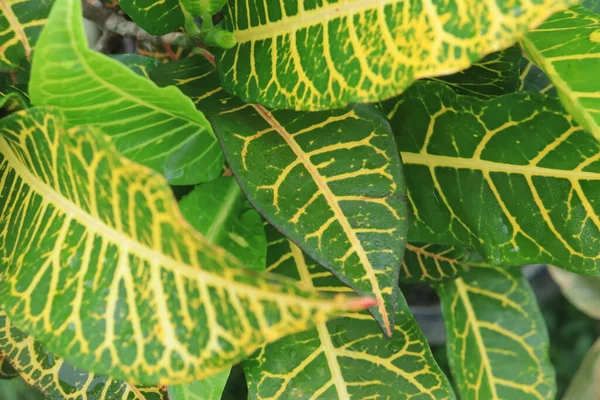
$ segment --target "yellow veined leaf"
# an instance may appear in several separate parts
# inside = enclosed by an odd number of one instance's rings
[[[498,265],[522,265],[536,263],[549,263],[581,274],[600,275],[600,243],[594,239],[600,235],[600,204],[596,201],[600,187],[600,145],[568,116],[558,100],[538,93],[519,92],[484,101],[468,96],[457,96],[451,89],[437,82],[417,82],[404,95],[383,104],[393,128],[404,164],[409,200],[414,218],[409,233],[409,241],[457,244],[473,248],[490,263]]]
[[[439,283],[443,281],[455,278],[464,272],[464,267],[462,262],[469,258],[470,252],[465,248],[458,246],[452,246],[428,244],[408,243],[406,249],[400,272],[400,281],[407,283]]]
[[[404,298],[400,295],[393,338],[387,340],[366,312],[345,313],[341,318],[325,323],[318,323],[315,328],[283,338],[262,348],[243,364],[249,386],[249,399],[290,399],[295,398],[310,399],[368,399],[372,398],[442,400],[455,398],[449,383],[435,361],[417,324],[410,312]],[[268,270],[300,280],[305,286],[336,293],[344,293],[351,290],[343,285],[329,272],[314,262],[294,244],[283,236],[272,226],[267,226],[268,243]]]
[[[16,374],[21,376],[28,384],[37,388],[50,400],[166,400],[164,388],[160,387],[139,387],[120,381],[96,375],[75,369],[69,365],[62,359],[45,351],[43,346],[33,338],[23,333],[14,327],[4,312],[0,310],[0,358],[10,359]]]
[[[8,85],[0,84],[0,118],[1,118],[13,112],[25,109],[30,106],[29,105],[27,96],[23,91],[19,85]]]
[[[45,23],[53,3],[53,0],[0,0],[0,69],[18,69],[22,59],[29,59],[34,48],[37,39]]]
[[[150,167],[166,176],[171,184],[194,184],[215,178],[220,175],[224,159],[216,138],[207,120],[179,90],[173,87],[159,88],[150,81],[138,75],[120,63],[88,48],[83,29],[80,0],[57,0],[38,43],[32,66],[30,93],[33,104],[59,107],[64,113],[70,126],[93,124],[102,127],[103,131],[111,136],[120,152],[126,157]]]
[[[505,399],[534,400],[553,399],[556,391],[554,369],[548,356],[549,340],[545,324],[534,294],[518,268],[510,269],[467,261],[469,271],[459,278],[440,285],[437,289],[441,302],[447,333],[448,356],[453,376],[463,400],[479,399],[494,400]]]
[[[2,307],[16,327],[40,340],[48,351],[62,357],[76,367],[130,382],[150,385],[178,383],[200,379],[216,373],[246,356],[263,343],[302,330],[342,309],[372,306],[372,299],[328,298],[296,286],[294,282],[246,270],[223,250],[209,242],[185,222],[178,209],[170,189],[162,176],[121,156],[101,131],[89,126],[64,129],[64,116],[49,108],[35,108],[0,119],[0,266],[3,272],[0,299]]]
[[[554,85],[565,107],[583,127],[600,141],[600,81],[597,74],[600,69],[600,15],[588,10],[582,6],[578,6],[554,15],[537,29],[526,35],[521,42],[530,57],[548,76]]]
[[[184,15],[178,0],[163,0],[159,1],[153,0],[119,0],[119,5],[131,18],[137,24],[150,34],[155,35],[163,35],[175,31],[184,24]]]
[[[225,10],[225,27],[234,33],[238,45],[221,53],[217,62],[222,84],[225,89],[247,101],[260,103],[275,108],[310,110],[337,108],[356,102],[372,102],[390,98],[402,92],[416,79],[449,74],[466,68],[485,55],[511,46],[530,29],[538,25],[553,13],[575,4],[577,0],[541,0],[534,2],[517,0],[506,2],[471,0],[432,1],[428,0],[389,0],[384,2],[371,0],[355,0],[340,2],[253,0],[247,1],[231,0]]]
[[[392,334],[395,314],[398,274],[404,251],[407,227],[405,188],[401,162],[388,123],[380,110],[371,105],[357,105],[345,109],[312,113],[281,110],[269,110],[259,105],[246,104],[222,90],[213,67],[199,56],[157,67],[150,76],[161,85],[175,84],[203,110],[215,128],[231,168],[250,200],[266,219],[294,241],[308,254],[335,274],[342,281],[362,294],[377,298],[378,304],[370,310],[388,336]]]

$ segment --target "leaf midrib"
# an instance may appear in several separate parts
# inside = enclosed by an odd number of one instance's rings
[[[224,229],[224,223],[227,219],[231,212],[233,210],[237,200],[241,194],[241,190],[235,180],[231,180],[230,187],[227,192],[226,196],[218,213],[213,222],[210,226],[205,236],[210,243],[216,243],[215,240],[218,233]]]
[[[541,177],[562,178],[570,181],[589,180],[600,180],[600,173],[572,170],[563,170],[540,167],[536,165],[515,165],[480,159],[437,155],[426,153],[400,152],[404,165],[421,165],[434,168],[467,169],[481,171],[485,173],[495,173],[517,174],[534,177],[537,176]]]
[[[274,118],[270,112],[260,105],[251,105],[261,116],[284,140],[309,173],[318,189],[325,199],[336,218],[363,266],[366,276],[371,284],[375,296],[377,301],[377,307],[381,315],[385,330],[388,337],[392,336],[390,321],[380,287],[374,272],[373,267],[360,241],[351,226],[347,218],[342,211],[333,193],[316,168],[314,164],[310,161],[305,153],[282,125]]]
[[[103,238],[107,238],[120,247],[127,247],[129,253],[136,253],[141,259],[149,260],[151,265],[155,265],[161,268],[170,269],[175,273],[194,278],[202,277],[205,282],[209,282],[216,286],[230,288],[235,285],[237,292],[246,292],[261,298],[266,298],[298,304],[299,301],[321,309],[328,307],[333,310],[333,305],[319,300],[315,300],[286,293],[275,293],[237,282],[228,280],[222,277],[210,273],[200,267],[194,267],[183,263],[138,242],[128,236],[87,213],[69,199],[64,197],[34,175],[21,163],[4,138],[0,135],[0,151],[4,156],[10,166],[21,179],[41,196],[44,202],[53,204],[66,215],[70,215],[72,219],[77,220],[88,229],[101,233]],[[196,237],[195,232],[190,227],[189,232]],[[338,307],[343,309],[343,304],[337,302]],[[181,224],[188,225],[182,217]]]

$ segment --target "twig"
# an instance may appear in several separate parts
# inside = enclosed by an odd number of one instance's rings
[[[180,32],[174,32],[160,36],[154,36],[141,29],[138,25],[122,16],[105,8],[98,7],[91,4],[86,1],[82,1],[83,17],[95,23],[102,29],[122,36],[135,38],[139,40],[153,43],[162,44],[173,45],[189,49],[200,46],[200,44],[197,40]]]

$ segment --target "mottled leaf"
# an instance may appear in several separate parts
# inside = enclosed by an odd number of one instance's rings
[[[57,0],[40,40],[34,57],[30,91],[32,102],[36,105],[51,105],[61,109],[72,126],[90,124],[102,127],[103,131],[111,136],[120,152],[127,157],[161,172],[173,184],[192,184],[212,179],[220,175],[223,162],[223,156],[210,126],[202,114],[194,108],[193,104],[174,87],[159,89],[150,81],[136,74],[118,62],[88,49],[83,32],[81,13],[81,2],[77,0]]]
[[[470,68],[452,75],[438,77],[431,79],[440,81],[450,86],[459,94],[470,95],[486,99],[517,91],[519,87],[519,63],[522,53],[519,46],[513,46],[503,51],[496,52],[473,64]]]
[[[230,0],[225,10],[225,27],[234,32],[238,45],[220,55],[217,63],[224,88],[245,100],[277,108],[316,110],[341,107],[354,102],[372,102],[390,98],[405,90],[415,79],[449,74],[466,68],[487,54],[509,47],[529,29],[535,27],[553,13],[574,4],[576,0],[541,0],[537,1],[483,2],[479,0],[450,1],[394,0],[383,2],[372,0],[353,0],[345,2],[329,2],[286,0]]]
[[[30,57],[42,28],[46,21],[54,0],[0,0],[0,69],[18,69],[22,60]]]
[[[460,96],[438,82],[418,82],[400,98],[383,103],[390,118],[403,159],[408,189],[408,199],[414,217],[409,233],[409,241],[463,245],[475,249],[491,264],[512,265],[548,263],[583,274],[600,274],[600,243],[594,239],[600,236],[600,145],[568,116],[558,100],[538,93],[520,92],[485,101],[468,96]]]
[[[32,108],[0,120],[0,237],[0,267],[3,271],[0,304],[16,327],[40,340],[48,351],[63,357],[73,366],[134,383],[155,384],[176,384],[205,378],[220,371],[243,358],[267,341],[307,328],[341,309],[370,306],[375,303],[369,299],[328,298],[296,286],[294,282],[246,270],[232,257],[190,227],[181,215],[170,189],[162,176],[119,155],[107,137],[92,126],[64,129],[64,116],[47,108]]]
[[[4,312],[0,310],[0,356],[9,357],[17,372],[28,384],[40,390],[50,400],[161,400],[165,399],[163,388],[159,387],[137,387],[124,382],[92,374],[76,369],[64,362],[64,360],[45,351],[43,346],[32,337],[25,334],[14,327]]]
[[[433,358],[423,335],[409,311],[404,299],[400,294],[393,339],[386,339],[372,319],[365,313],[348,313],[342,318],[326,323],[317,324],[315,328],[281,339],[262,348],[243,364],[249,386],[249,399],[365,399],[374,398],[407,399],[413,398],[438,400],[455,398],[448,382]],[[349,291],[332,274],[314,262],[295,245],[270,226],[267,229],[269,239],[268,260],[268,270],[301,280],[304,285],[336,293]]]
[[[132,20],[144,30],[153,35],[161,35],[172,32],[184,25],[184,16],[178,0],[163,0],[159,1],[153,0],[119,0],[120,7],[132,18]]]
[[[153,71],[152,77],[162,85],[173,82],[205,112],[220,139],[229,164],[249,199],[265,218],[303,248],[308,254],[333,272],[344,282],[363,294],[374,295],[379,305],[371,310],[386,333],[391,334],[395,313],[398,273],[403,255],[407,222],[404,179],[395,144],[386,120],[374,106],[360,105],[341,110],[313,113],[286,111],[270,111],[261,106],[246,104],[222,91],[210,64],[196,57],[159,67]]]
[[[246,197],[234,177],[221,177],[213,181],[202,184],[187,195],[178,203],[184,217],[193,227],[205,236],[207,240],[220,246],[239,260],[248,268],[260,271],[264,270],[266,263],[266,241],[262,218],[247,202]]]
[[[470,256],[470,252],[466,248],[442,245],[408,243],[400,271],[400,281],[407,283],[437,283],[454,278],[460,275],[465,271],[462,262]]]
[[[448,356],[452,373],[463,400],[478,399],[553,399],[555,394],[555,373],[548,356],[549,340],[543,318],[529,284],[517,268],[509,269],[482,264],[468,263],[469,271],[460,278],[443,284],[438,287],[447,334]]]
[[[555,86],[566,109],[572,114],[576,121],[600,141],[600,79],[598,79],[600,68],[600,14],[596,14],[581,6],[578,6],[554,15],[537,29],[525,36],[522,43],[529,56],[548,76]]]

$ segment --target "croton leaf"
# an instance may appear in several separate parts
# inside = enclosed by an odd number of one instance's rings
[[[151,57],[138,54],[114,54],[109,57],[118,61],[126,66],[131,70],[136,73],[148,79],[150,78],[150,71],[159,64],[159,61]]]
[[[385,3],[376,0],[339,2],[305,2],[297,0],[230,0],[225,10],[225,27],[234,33],[238,45],[220,55],[217,62],[223,87],[245,100],[277,108],[316,110],[341,107],[354,102],[372,102],[392,97],[403,91],[416,79],[452,73],[466,68],[485,55],[509,47],[529,29],[535,27],[553,13],[574,4],[577,0],[553,0],[497,2],[483,2],[479,0],[419,1],[392,0]]]
[[[326,323],[318,323],[315,328],[281,339],[262,348],[243,364],[249,387],[249,399],[279,398],[346,399],[354,398],[361,399],[377,398],[406,399],[414,398],[438,400],[455,398],[448,382],[436,363],[417,324],[409,311],[404,299],[400,294],[393,339],[387,340],[367,313],[347,313],[342,318]],[[289,240],[270,225],[267,229],[268,242],[268,270],[300,280],[304,285],[336,293],[343,293],[349,291],[332,274],[314,262]]]
[[[0,84],[0,118],[9,114],[16,111],[22,110],[28,107],[29,103],[27,99],[27,96],[19,86],[13,85],[8,85]]]
[[[535,64],[526,58],[524,56],[521,60],[520,79],[521,83],[519,89],[522,91],[534,91],[553,96],[557,96],[556,89],[545,73]]]
[[[359,105],[341,110],[312,113],[288,111],[270,111],[261,106],[246,104],[222,91],[212,66],[200,56],[157,67],[151,75],[161,86],[173,82],[205,112],[219,137],[230,166],[250,200],[263,216],[316,260],[336,274],[342,281],[363,294],[373,294],[379,305],[371,310],[387,334],[392,334],[396,304],[398,272],[403,256],[407,223],[404,179],[394,140],[385,117],[372,105]]]
[[[16,377],[20,375],[19,374],[9,362],[7,357],[3,356],[0,350],[0,379],[11,379]]]
[[[0,305],[18,328],[40,340],[49,352],[63,357],[73,366],[134,383],[155,384],[175,384],[200,379],[216,373],[249,354],[266,340],[274,340],[284,335],[303,330],[342,309],[372,306],[375,300],[337,297],[333,299],[299,287],[293,282],[269,275],[260,275],[242,268],[238,261],[189,226],[180,213],[170,189],[162,176],[119,155],[107,137],[92,126],[64,129],[64,116],[48,108],[31,108],[0,120],[0,224],[0,264],[3,274],[0,290]]]
[[[14,327],[4,312],[0,310],[0,355],[10,359],[15,368],[15,372],[23,378],[28,384],[37,388],[50,400],[161,400],[166,398],[163,387],[147,387],[131,385],[125,382],[99,376],[76,369],[68,364],[61,358],[46,352],[42,344]]]
[[[404,163],[408,189],[408,198],[414,218],[408,235],[411,241],[462,245],[475,248],[490,263],[501,265],[521,265],[535,263],[548,263],[583,274],[600,274],[600,244],[594,238],[600,236],[600,204],[597,199],[600,184],[600,145],[568,116],[558,100],[538,93],[520,92],[485,101],[455,94],[451,89],[437,82],[417,82],[402,97],[383,103],[391,121]]]
[[[262,218],[247,202],[246,198],[235,178],[225,176],[198,186],[188,194],[178,203],[184,217],[193,227],[205,236],[207,240],[220,246],[232,255],[238,258],[245,267],[261,271],[265,270],[266,262],[266,240]]]
[[[46,21],[54,0],[0,0],[0,69],[18,69],[23,59],[30,57],[40,32]]]
[[[215,375],[203,380],[181,385],[169,386],[168,390],[169,396],[169,400],[221,400],[222,398],[223,391],[230,373],[229,369],[217,373],[216,375]]]
[[[470,68],[452,75],[438,77],[432,79],[445,83],[454,89],[458,94],[470,95],[486,99],[517,91],[519,87],[520,76],[519,73],[519,61],[522,57],[522,52],[520,46],[513,46],[505,50],[493,53],[473,64]]]
[[[464,272],[464,268],[462,262],[469,258],[471,253],[465,248],[444,245],[407,243],[406,250],[400,272],[400,281],[407,283],[436,283],[455,278]]]
[[[179,90],[173,87],[159,89],[150,81],[136,74],[120,63],[101,54],[88,49],[83,31],[80,0],[57,0],[39,42],[33,62],[30,93],[34,105],[47,105],[59,107],[65,114],[72,126],[90,124],[101,126],[104,132],[111,135],[118,149],[124,156],[150,167],[165,175],[171,184],[192,184],[216,178],[221,172],[223,157],[217,141],[207,120]]]
[[[448,356],[452,373],[463,399],[553,399],[555,394],[555,373],[548,354],[549,340],[545,325],[534,294],[518,268],[506,268],[468,262],[469,271],[459,278],[440,285],[437,290],[440,297],[447,334]]]
[[[184,15],[178,0],[163,0],[159,1],[153,0],[119,0],[120,7],[131,17],[131,19],[143,29],[153,35],[161,35],[172,32],[184,25]]]
[[[548,76],[555,86],[565,107],[584,128],[600,141],[600,81],[597,76],[600,69],[600,15],[592,12],[581,6],[578,6],[554,15],[534,31],[529,33],[523,38],[522,43],[526,51],[531,58]]]

